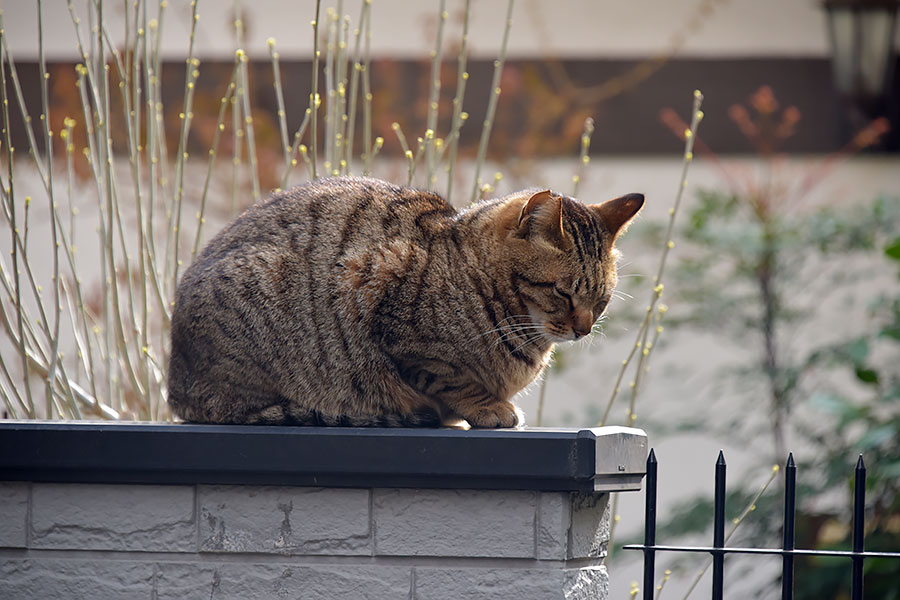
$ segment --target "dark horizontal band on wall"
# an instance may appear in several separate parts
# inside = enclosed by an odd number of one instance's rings
[[[236,484],[338,487],[403,487],[453,489],[512,489],[585,492],[639,490],[646,469],[647,441],[644,431],[628,428],[488,430],[271,427],[181,424],[0,421],[0,481],[160,484]]]
[[[614,59],[509,59],[504,66],[500,96],[488,150],[493,159],[577,156],[584,119],[592,116],[597,127],[591,143],[591,154],[629,155],[642,154],[681,154],[683,143],[673,131],[681,132],[672,116],[689,122],[693,89],[703,90],[705,118],[700,136],[711,151],[718,153],[757,153],[764,144],[769,150],[802,153],[831,153],[844,147],[861,124],[847,122],[847,107],[835,91],[829,58],[772,57],[748,58],[674,58],[667,61]],[[385,138],[382,156],[403,156],[391,123],[398,122],[410,141],[424,135],[432,74],[429,60],[377,59],[370,65],[373,103],[373,135]],[[206,157],[216,131],[216,114],[234,68],[231,61],[201,59],[194,97],[188,151]],[[281,138],[272,66],[268,60],[254,60],[249,63],[249,95],[261,161],[281,162]],[[469,60],[469,75],[463,107],[470,117],[460,131],[460,153],[475,156],[492,89],[493,60]],[[82,110],[75,82],[75,62],[49,63],[50,124],[59,131],[66,115],[79,121]],[[295,131],[303,118],[310,96],[312,65],[308,60],[281,60],[280,67],[288,131]],[[160,83],[169,150],[176,153],[184,101],[185,61],[164,62]],[[444,137],[450,128],[457,77],[455,60],[447,60],[442,68],[437,137]],[[36,62],[22,62],[16,66],[26,104],[32,114],[32,127],[38,127],[35,108],[41,105],[40,71]],[[127,141],[115,69],[111,69],[112,91],[110,116],[114,150],[125,152]],[[743,105],[754,118],[766,112],[758,121],[759,131],[749,136],[732,111],[735,105]],[[900,92],[900,67],[892,76],[892,102],[878,110],[896,122]],[[26,146],[24,123],[17,107],[10,106],[13,145]],[[362,153],[362,110],[357,111],[355,157]],[[86,144],[83,122],[72,133],[77,148]],[[765,85],[772,90],[774,103],[767,97],[753,101],[752,96]],[[880,149],[897,151],[896,132],[887,133],[893,141]],[[227,118],[224,136],[231,137],[231,118]],[[10,82],[11,103],[19,103]],[[784,125],[786,108],[792,124]],[[36,135],[40,147],[44,136]]]

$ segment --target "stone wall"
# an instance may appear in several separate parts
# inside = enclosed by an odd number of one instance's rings
[[[0,486],[0,599],[36,598],[85,599],[119,598],[170,599],[329,598],[411,598],[422,599],[499,598],[606,598],[607,571],[600,563],[606,551],[608,521],[607,494],[497,490],[348,489],[275,486],[180,486],[6,482]]]
[[[602,563],[609,537],[608,493],[640,489],[647,451],[646,435],[640,430],[616,427],[587,429],[461,430],[257,427],[135,423],[127,424],[0,421],[0,600],[204,599],[429,599],[604,600],[608,595],[608,574]]]

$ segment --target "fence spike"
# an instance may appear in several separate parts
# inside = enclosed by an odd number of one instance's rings
[[[852,532],[852,549],[855,554],[864,552],[865,503],[865,492],[866,470],[862,454],[860,453],[855,470],[853,515]],[[851,584],[852,600],[862,600],[864,583],[863,578],[864,556],[852,556],[852,579]]]
[[[792,452],[788,455],[784,476],[785,488],[784,495],[783,538],[783,550],[794,550],[795,544],[795,519],[796,481],[796,467]],[[791,600],[793,596],[794,554],[784,554],[782,557],[783,561],[782,570],[782,600]]]
[[[647,460],[645,516],[643,587],[643,600],[653,600],[655,576],[655,550],[646,547],[656,545],[657,498],[657,472],[658,466],[655,451],[651,448]]]
[[[714,535],[713,548],[724,548],[725,528],[726,466],[723,450],[720,450],[716,464],[715,474],[714,519]],[[713,552],[712,600],[721,600],[723,596],[724,568],[724,552]]]

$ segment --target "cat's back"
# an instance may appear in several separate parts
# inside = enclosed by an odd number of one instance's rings
[[[441,196],[367,177],[336,177],[319,179],[273,194],[262,202],[251,206],[212,239],[184,273],[176,292],[176,318],[208,312],[237,304],[251,312],[253,308],[295,310],[299,307],[319,304],[324,296],[334,297],[346,291],[336,289],[344,284],[355,287],[361,275],[370,281],[378,275],[373,269],[373,262],[380,267],[401,255],[405,257],[422,254],[438,231],[448,229],[456,212]]]
[[[216,236],[198,257],[194,264],[201,269],[223,258],[245,257],[259,251],[279,250],[309,254],[319,262],[325,259],[333,259],[400,238],[419,242],[441,221],[455,214],[455,210],[441,197],[433,193],[395,185],[378,179],[363,177],[336,177],[318,179],[272,195],[263,202],[252,206]]]

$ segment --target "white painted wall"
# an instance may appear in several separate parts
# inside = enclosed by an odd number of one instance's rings
[[[631,58],[671,52],[679,35],[686,40],[677,54],[692,57],[773,56],[824,56],[829,53],[824,14],[817,0],[559,0],[552,2],[520,0],[515,4],[509,52],[511,57],[536,57],[556,54],[569,57],[612,57]],[[236,4],[242,7],[246,33],[245,49],[253,56],[267,57],[266,38],[275,37],[283,58],[310,57],[313,48],[310,23],[315,13],[314,1],[262,0],[239,2],[200,0],[196,50],[201,57],[231,58],[236,44],[232,24]],[[372,50],[375,55],[412,58],[426,57],[433,45],[438,3],[407,0],[372,0]],[[473,0],[469,40],[472,57],[494,58],[500,46],[507,4],[500,0]],[[6,33],[14,58],[37,58],[37,7],[33,0],[1,0]],[[45,47],[48,58],[60,59],[78,56],[72,21],[61,0],[44,2]],[[169,0],[162,28],[164,56],[169,59],[181,59],[187,54],[191,9],[188,0]],[[447,1],[449,19],[444,41],[455,46],[461,31],[462,0]],[[104,3],[113,40],[122,42],[122,2]],[[358,22],[361,0],[347,0],[343,12],[352,16],[353,27]],[[75,0],[75,7],[82,20],[83,35],[88,35],[86,0]],[[336,3],[325,0],[322,11],[324,24],[325,8]],[[150,18],[154,18],[156,3],[151,0]]]

